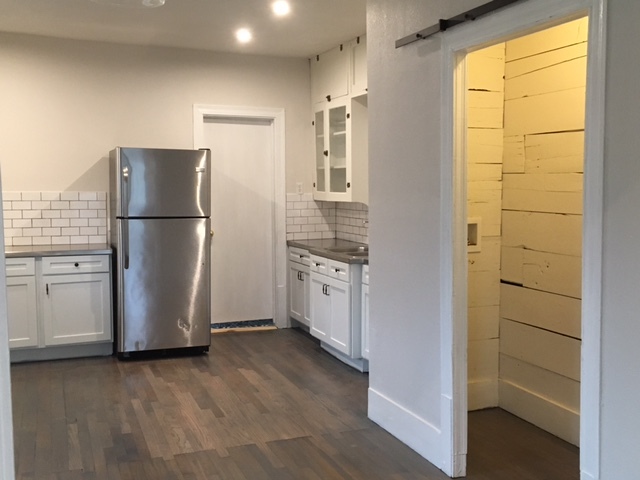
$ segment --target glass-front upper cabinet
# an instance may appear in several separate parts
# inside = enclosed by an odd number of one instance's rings
[[[315,118],[314,122],[315,128],[315,147],[316,169],[316,183],[314,184],[316,192],[326,192],[325,169],[325,159],[328,152],[325,148],[325,133],[324,128],[325,124],[324,119],[324,111],[320,110],[315,113]]]
[[[348,197],[351,179],[349,151],[350,126],[349,99],[344,98],[318,104],[314,120],[316,139],[315,149],[316,165],[316,181],[314,185],[314,192],[316,199],[330,201],[350,201]]]

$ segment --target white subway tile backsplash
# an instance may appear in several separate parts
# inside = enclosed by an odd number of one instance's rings
[[[3,204],[5,224],[5,245],[62,245],[86,243],[107,243],[107,192],[3,192]]]
[[[70,237],[66,236],[59,236],[57,237],[52,237],[52,245],[69,245],[70,243]]]
[[[89,219],[83,218],[73,218],[75,219],[70,219],[70,226],[73,227],[87,227],[89,224]]]
[[[79,200],[84,201],[93,201],[98,200],[98,192],[79,192],[79,197],[78,195]]]
[[[60,193],[58,192],[41,192],[41,200],[46,201],[55,201],[60,200]]]
[[[32,226],[32,220],[30,219],[16,219],[12,220],[12,227],[15,228],[31,228]]]
[[[55,227],[69,227],[70,225],[70,220],[68,219],[52,219],[52,226]]]
[[[64,218],[79,218],[80,216],[80,211],[78,210],[61,210],[61,217]]]
[[[368,206],[359,203],[337,202],[314,201],[311,193],[301,194],[289,193],[287,197],[287,240],[299,240],[336,238],[364,243],[368,243]]]
[[[70,201],[75,201],[79,199],[79,192],[61,192],[60,196],[61,200]]]
[[[11,203],[11,207],[9,207],[13,210],[30,210],[31,208],[31,202],[29,201],[12,201]]]
[[[22,212],[23,218],[36,219],[38,219],[42,217],[42,211],[40,210],[23,210]]]

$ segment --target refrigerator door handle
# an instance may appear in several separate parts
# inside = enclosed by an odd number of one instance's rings
[[[129,268],[129,226],[128,224],[129,220],[125,217],[122,221],[122,234],[123,248],[124,268],[125,270]]]
[[[129,177],[130,171],[129,166],[124,166],[122,169],[122,211],[123,209],[122,215],[124,218],[128,217],[129,191]]]

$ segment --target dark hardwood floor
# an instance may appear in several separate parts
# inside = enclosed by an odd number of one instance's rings
[[[12,365],[12,380],[17,479],[78,480],[92,479],[137,480],[149,479],[204,480],[219,479],[276,480],[377,479],[403,480],[416,479],[438,480],[448,478],[421,457],[366,418],[368,378],[327,355],[307,334],[294,330],[213,335],[210,355],[121,362],[112,357]],[[476,480],[578,479],[578,449],[498,409],[471,413],[470,419],[468,479]]]

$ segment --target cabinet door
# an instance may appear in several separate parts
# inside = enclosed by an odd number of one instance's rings
[[[351,66],[351,95],[355,96],[367,93],[367,55],[366,36],[361,36],[352,43]]]
[[[330,297],[328,293],[326,281],[329,277],[312,272],[310,276],[311,281],[310,292],[310,316],[311,324],[310,333],[315,337],[323,341],[328,341],[330,337],[331,319],[331,308]]]
[[[289,313],[290,317],[308,326],[308,307],[309,301],[307,297],[309,278],[308,268],[296,263],[289,262]]]
[[[351,356],[351,287],[349,283],[312,272],[311,277],[311,334],[341,352]]]
[[[330,333],[329,338],[326,342],[341,352],[350,356],[352,352],[351,343],[351,328],[352,324],[351,305],[351,287],[349,283],[333,279],[329,279],[327,282],[329,286],[327,289],[330,302]]]
[[[328,109],[328,144],[329,192],[347,194],[347,185],[348,169],[350,160],[348,153],[347,143],[349,136],[349,128],[347,103],[343,102],[330,102]]]
[[[311,279],[310,274],[308,270],[303,272],[304,278],[303,282],[304,286],[304,318],[303,323],[310,327],[311,325]]]
[[[362,355],[364,359],[369,359],[369,285],[363,284],[362,289],[361,299],[362,303],[361,309],[362,319]]]
[[[312,99],[313,103],[321,101],[326,101],[328,97],[332,99],[345,96],[349,93],[349,76],[350,54],[349,50],[346,45],[334,48],[311,59],[311,79]]]
[[[8,319],[9,341],[10,348],[29,347],[38,347],[38,323],[36,305],[36,282],[34,276],[8,276],[6,280],[7,284],[7,297]]]
[[[93,273],[91,274],[47,275],[43,276],[44,290],[42,294],[44,336],[46,345],[61,345],[105,341],[112,340],[111,318],[110,277],[108,273]]]
[[[326,193],[327,191],[326,166],[328,153],[328,149],[325,145],[325,111],[323,105],[315,113],[314,119],[315,133],[315,173],[316,181],[314,186],[317,193]]]

